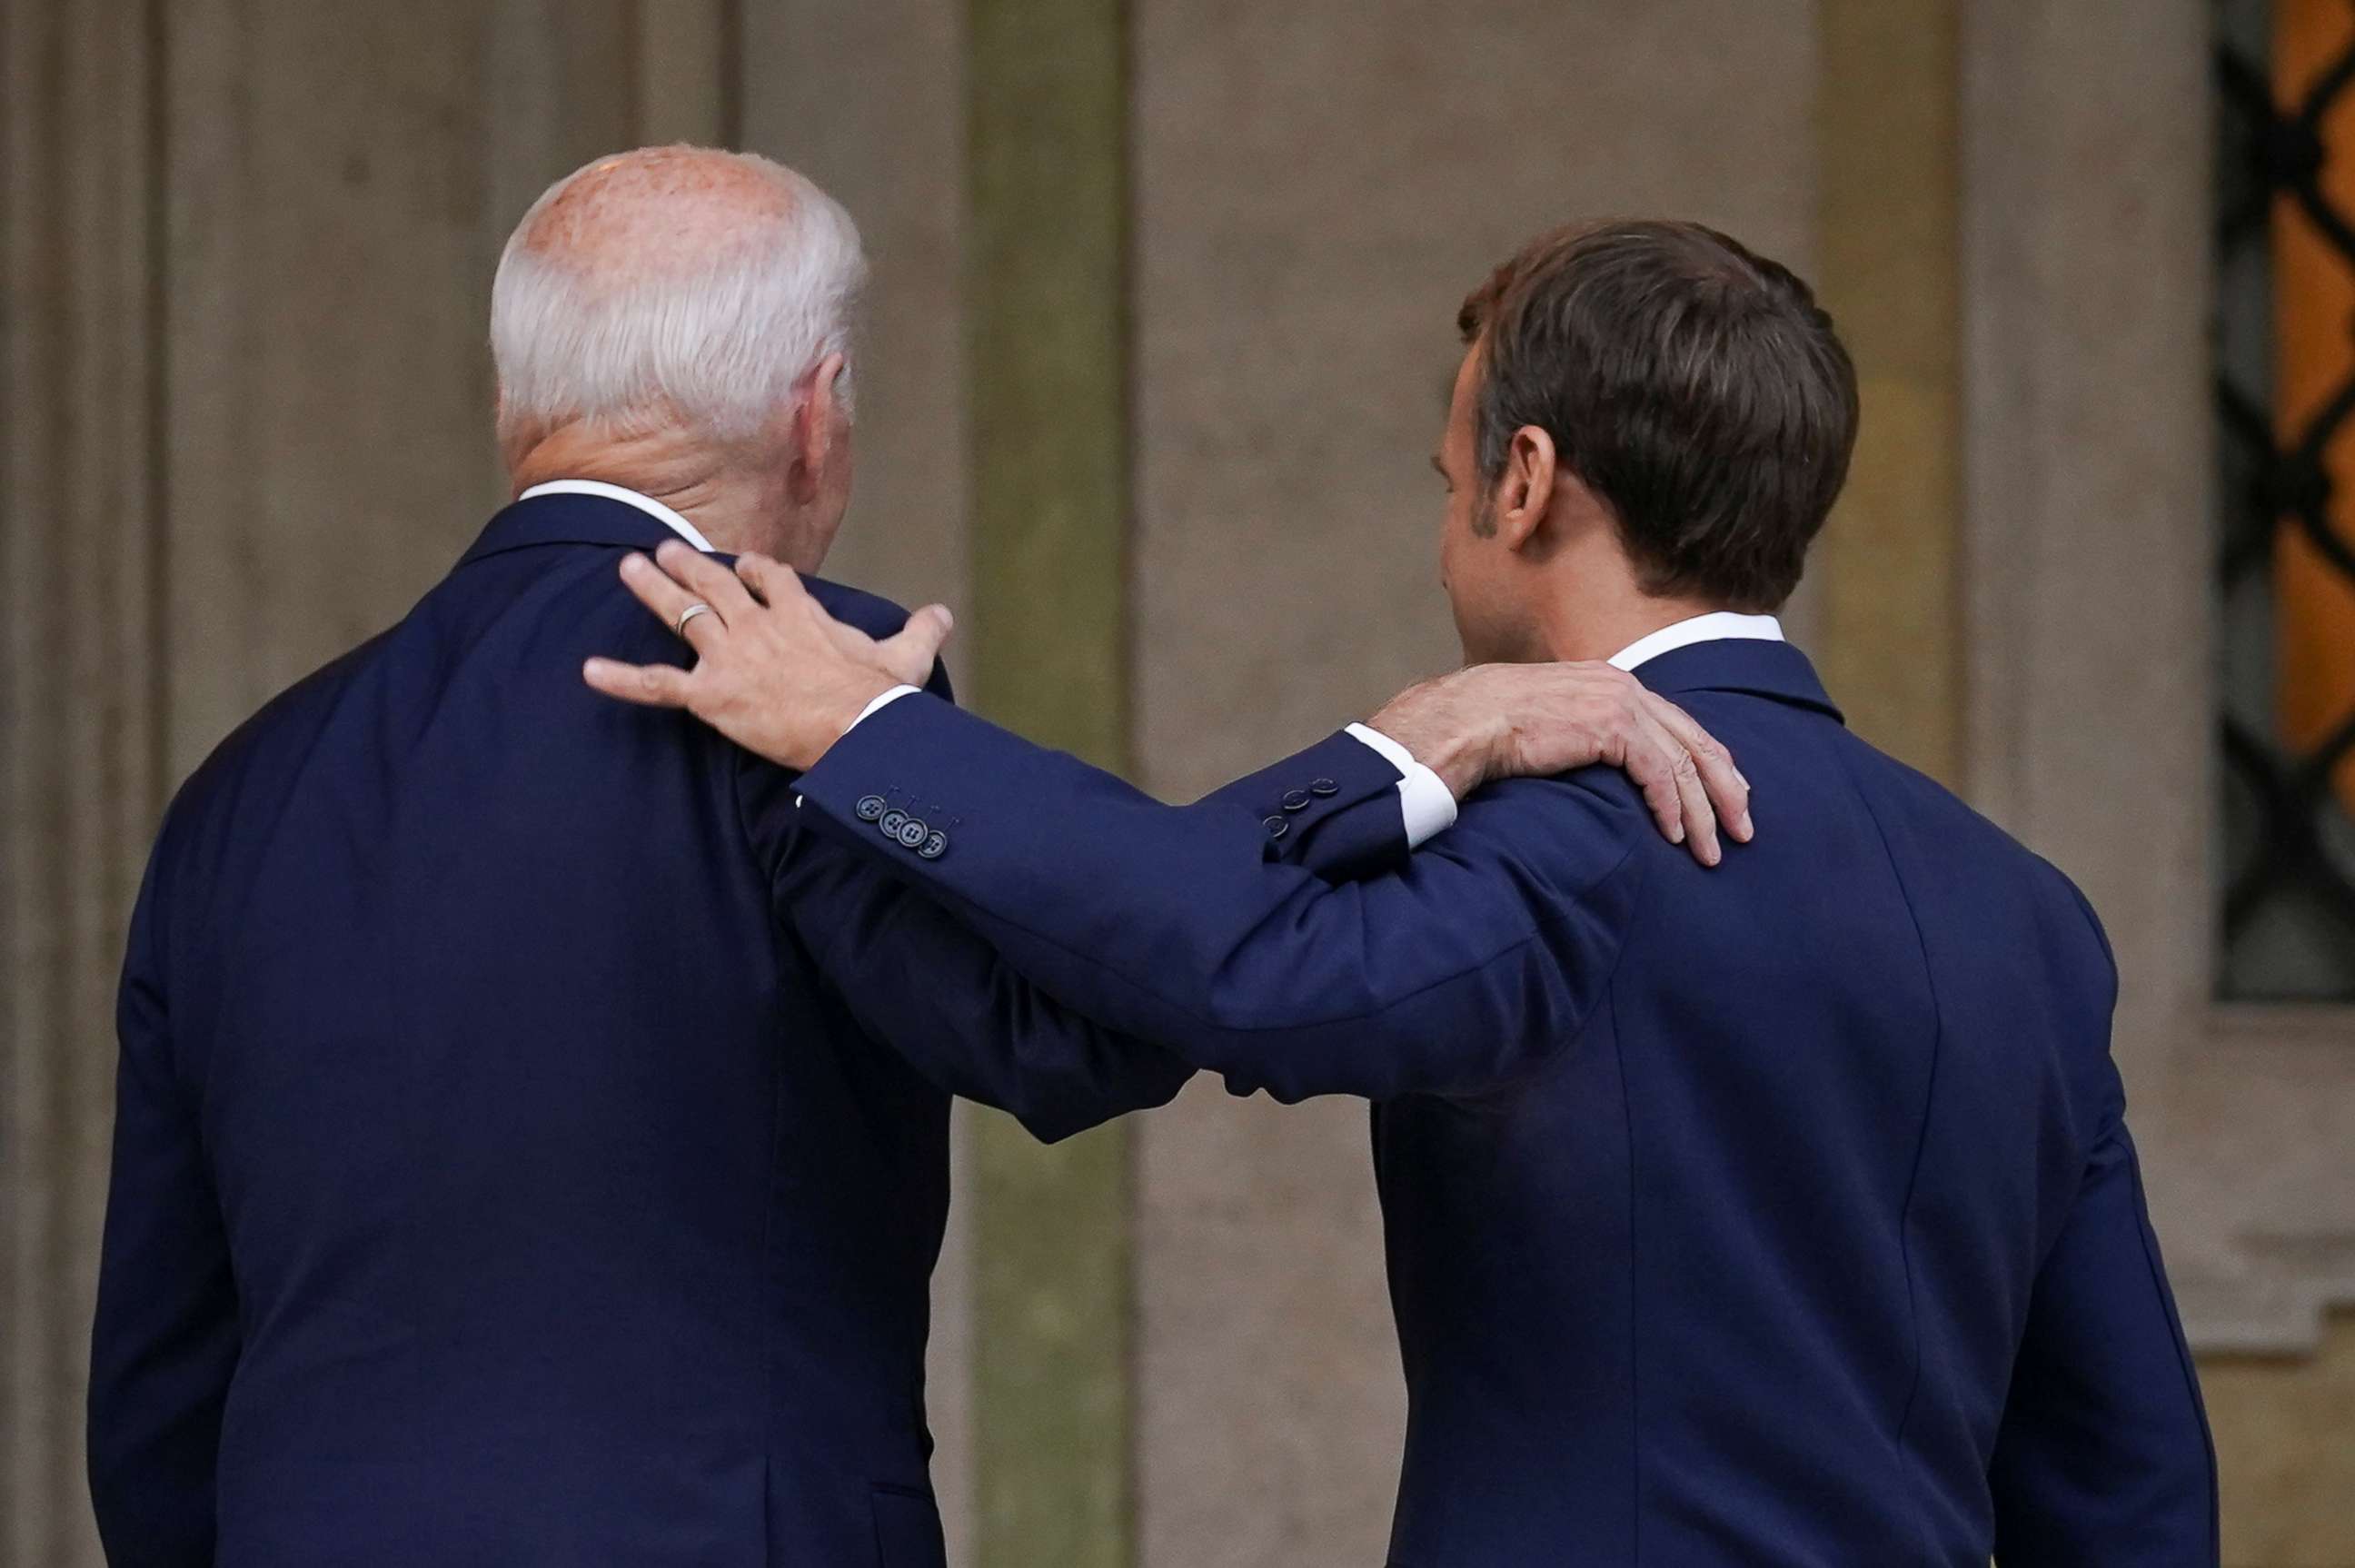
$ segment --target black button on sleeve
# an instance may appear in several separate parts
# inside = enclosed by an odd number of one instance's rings
[[[929,827],[922,819],[909,816],[902,821],[896,833],[895,837],[903,847],[912,849],[918,848],[926,842],[932,831]]]
[[[1280,803],[1285,812],[1297,812],[1305,809],[1311,804],[1311,795],[1306,791],[1296,789],[1285,792]]]
[[[885,800],[880,795],[869,795],[859,799],[856,805],[856,814],[860,822],[877,822],[883,816],[888,807]]]
[[[1309,786],[1311,794],[1322,797],[1329,797],[1339,794],[1339,785],[1328,776],[1314,780]]]
[[[1263,819],[1263,825],[1272,839],[1280,839],[1288,833],[1290,825],[1287,819],[1280,816],[1272,816]]]

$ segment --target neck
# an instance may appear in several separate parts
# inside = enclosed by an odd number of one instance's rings
[[[1645,595],[1631,582],[1617,585],[1618,591],[1560,595],[1542,602],[1533,629],[1532,661],[1604,661],[1662,628],[1726,606],[1693,598]]]
[[[559,479],[591,480],[626,488],[659,501],[683,515],[718,550],[733,554],[759,550],[806,572],[820,563],[809,559],[808,535],[782,478],[744,453],[696,441],[671,431],[620,438],[591,433],[576,425],[561,427],[515,444],[507,463],[514,494]]]

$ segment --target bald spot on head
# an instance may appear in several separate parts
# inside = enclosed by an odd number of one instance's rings
[[[703,270],[747,244],[761,229],[791,213],[795,195],[779,174],[722,151],[677,146],[638,150],[604,159],[579,172],[532,215],[520,238],[523,249],[542,262],[615,288]]]

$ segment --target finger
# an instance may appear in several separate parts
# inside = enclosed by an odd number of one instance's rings
[[[1681,843],[1703,867],[1713,867],[1722,857],[1717,847],[1717,814],[1710,805],[1710,792],[1700,787],[1700,768],[1693,764],[1693,753],[1651,715],[1651,709],[1638,701],[1627,708],[1630,741],[1627,751],[1627,777],[1636,779],[1670,843]],[[1678,826],[1669,832],[1662,805],[1674,800]]]
[[[758,612],[758,605],[738,575],[707,555],[679,540],[668,540],[657,549],[655,560],[662,570],[714,608],[723,623],[733,626]]]
[[[1680,798],[1688,848],[1697,860],[1705,867],[1716,867],[1722,858],[1715,810],[1700,780],[1698,767],[1690,752],[1664,727],[1658,731],[1664,743],[1673,749],[1671,769]]]
[[[1754,830],[1749,809],[1750,784],[1735,764],[1730,751],[1680,707],[1655,694],[1646,693],[1647,704],[1655,719],[1686,749],[1699,771],[1700,781],[1728,837],[1744,844],[1752,840]]]
[[[831,642],[845,656],[869,667],[879,669],[906,684],[922,686],[931,678],[932,668],[954,622],[945,607],[934,604],[914,613],[892,638],[879,641],[858,628],[826,617],[821,624]]]
[[[740,555],[735,563],[735,573],[759,602],[773,606],[773,592],[775,578],[781,575],[791,575],[780,563],[756,551]]]
[[[584,663],[581,676],[588,686],[609,697],[643,705],[683,709],[689,706],[690,676],[685,671],[667,665],[637,666],[594,656]]]
[[[954,629],[954,616],[944,605],[933,604],[915,612],[900,633],[875,645],[875,652],[890,673],[905,684],[921,687],[929,681],[943,647]]]
[[[800,616],[805,624],[826,637],[844,656],[871,668],[880,668],[877,641],[856,626],[837,619],[808,589],[797,571],[765,558],[750,558],[762,561],[762,577],[773,610]]]
[[[1715,817],[1691,757],[1681,743],[1651,716],[1643,703],[1632,703],[1620,721],[1625,737],[1622,766],[1640,789],[1668,841],[1685,845],[1703,865],[1715,866],[1721,858]]]
[[[760,552],[748,552],[737,559],[736,575],[773,610],[804,609],[816,612],[827,625],[838,624],[818,606],[795,571]]]
[[[1688,842],[1684,820],[1684,799],[1676,779],[1675,757],[1678,750],[1668,740],[1666,731],[1640,716],[1620,737],[1615,759],[1606,755],[1602,761],[1615,761],[1639,789],[1661,832],[1673,845]]]
[[[707,601],[676,581],[645,555],[634,551],[623,559],[620,576],[634,596],[672,630],[679,633],[700,654],[708,652],[726,632],[722,618],[715,613],[695,615],[680,632],[680,620],[694,604]]]

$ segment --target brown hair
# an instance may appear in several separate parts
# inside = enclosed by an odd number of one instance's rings
[[[1806,552],[1845,482],[1859,415],[1854,368],[1829,319],[1800,278],[1721,232],[1690,222],[1646,220],[1561,229],[1533,240],[1466,298],[1458,319],[1465,342],[1481,348],[1476,418],[1479,471],[1491,483],[1502,474],[1513,432],[1532,424],[1550,433],[1561,464],[1612,509],[1647,592],[1704,599],[1753,613],[1779,608],[1799,583]]]

